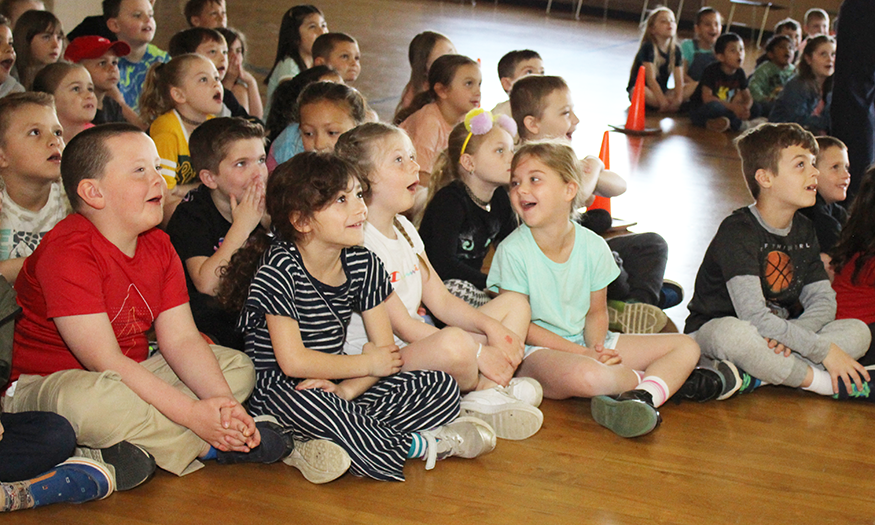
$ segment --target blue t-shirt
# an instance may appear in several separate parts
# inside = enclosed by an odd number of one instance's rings
[[[150,43],[143,57],[139,62],[131,62],[125,57],[121,57],[119,61],[120,79],[118,85],[119,89],[122,94],[126,104],[136,112],[139,112],[139,100],[147,72],[154,63],[161,62],[168,62],[170,58],[169,54]]]
[[[505,239],[498,247],[492,262],[486,285],[494,291],[501,289],[528,295],[532,313],[532,322],[567,339],[579,338],[584,328],[586,316],[590,308],[590,294],[608,286],[620,273],[605,239],[573,222],[575,232],[574,244],[567,262],[555,263],[543,253],[526,225],[522,225]]]

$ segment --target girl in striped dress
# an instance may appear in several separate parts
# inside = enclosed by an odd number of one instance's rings
[[[439,371],[400,372],[403,361],[393,338],[384,302],[393,291],[390,279],[376,255],[360,246],[363,240],[362,226],[367,215],[360,181],[352,166],[334,155],[307,152],[279,166],[268,181],[266,207],[273,220],[271,233],[236,253],[224,274],[219,297],[229,306],[242,311],[238,326],[245,334],[245,350],[255,363],[257,383],[249,404],[253,414],[271,415],[292,431],[296,441],[329,440],[343,448],[352,474],[383,480],[402,480],[405,460],[416,457],[427,459],[426,468],[432,468],[435,460],[450,456],[473,457],[493,450],[496,436],[490,426],[477,418],[459,418],[459,388],[450,375]],[[352,312],[361,312],[370,339],[361,355],[344,355],[343,346]],[[323,472],[306,477],[315,482],[329,481],[344,473],[342,461],[309,469]]]

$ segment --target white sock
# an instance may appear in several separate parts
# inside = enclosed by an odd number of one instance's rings
[[[832,383],[832,379],[830,375],[827,371],[812,367],[813,377],[811,384],[807,387],[803,387],[802,389],[826,396],[832,396],[834,393]]]
[[[643,381],[645,377],[645,373],[641,371],[633,370],[635,373],[638,379],[639,384]]]
[[[669,396],[669,390],[665,382],[660,378],[656,376],[647,376],[642,381],[636,388],[636,389],[645,391],[651,394],[654,403],[654,407],[658,407],[665,403]]]

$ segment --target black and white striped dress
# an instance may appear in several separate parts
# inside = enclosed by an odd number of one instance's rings
[[[342,446],[350,454],[352,474],[383,480],[403,480],[403,467],[412,439],[410,433],[437,427],[454,419],[459,413],[459,391],[456,382],[447,373],[435,371],[402,372],[382,379],[353,401],[347,401],[334,394],[315,389],[298,391],[293,387],[304,378],[292,378],[283,374],[274,354],[265,315],[287,316],[297,321],[305,348],[342,356],[347,327],[352,313],[368,310],[382,303],[393,291],[388,275],[376,255],[361,246],[344,249],[341,256],[347,281],[339,287],[329,286],[315,279],[305,268],[300,254],[293,243],[276,240],[264,255],[249,290],[249,294],[238,324],[245,334],[246,352],[254,363],[257,376],[256,386],[250,401],[250,410],[254,415],[269,414],[275,416],[283,426],[291,427],[297,439],[328,439]]]

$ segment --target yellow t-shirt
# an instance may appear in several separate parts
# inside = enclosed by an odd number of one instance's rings
[[[165,179],[169,189],[173,189],[177,184],[185,184],[197,181],[198,177],[192,166],[188,142],[189,135],[184,126],[180,116],[176,110],[172,110],[157,118],[150,126],[149,135],[155,143],[158,153],[161,159],[161,174]],[[208,119],[213,117],[208,115]]]

